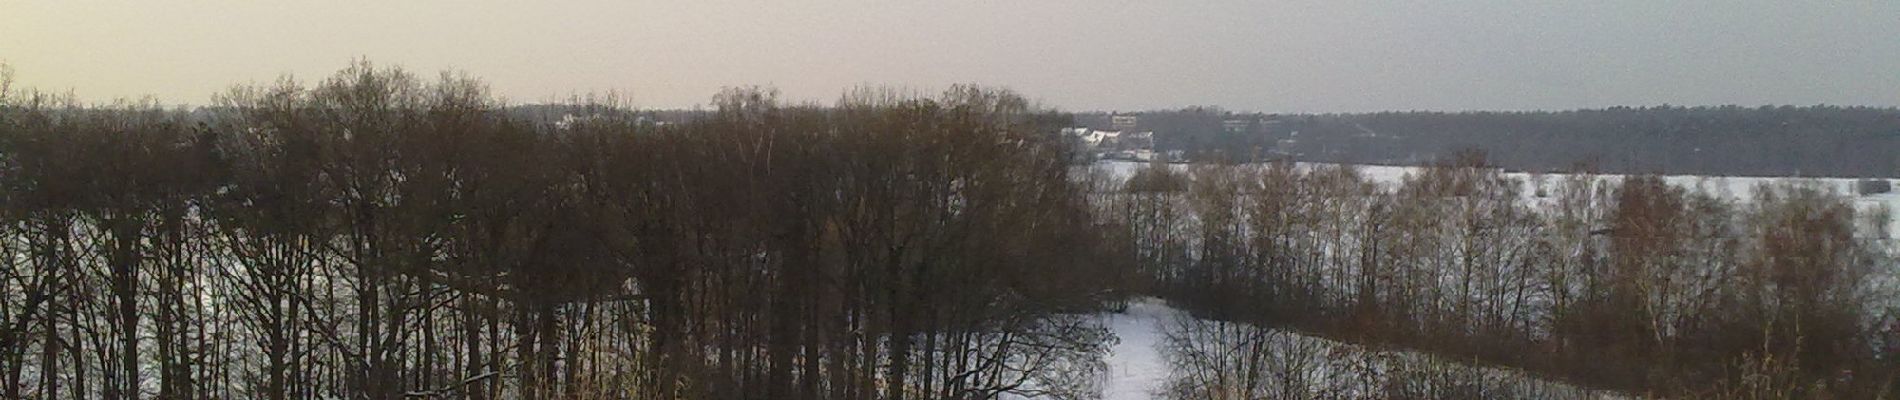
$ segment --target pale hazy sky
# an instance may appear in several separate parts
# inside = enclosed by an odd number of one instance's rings
[[[852,85],[879,84],[934,90],[955,82],[1004,86],[1068,110],[1129,110],[1201,105],[1270,112],[1403,110],[1562,109],[1618,105],[1817,104],[1900,106],[1900,0],[1579,1],[1109,1],[601,1],[497,2],[424,1],[224,2],[214,1],[68,2],[0,0],[0,59],[12,64],[22,84],[96,101],[152,95],[170,103],[206,104],[212,94],[238,83],[267,82],[288,73],[306,81],[320,79],[360,57],[429,75],[450,68],[483,78],[512,102],[536,102],[588,91],[623,91],[640,107],[682,107],[702,104],[722,86],[758,84],[779,87],[788,98],[828,101]]]

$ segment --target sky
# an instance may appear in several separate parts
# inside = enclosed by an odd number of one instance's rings
[[[931,92],[959,82],[1004,87],[1064,110],[1128,111],[1198,106],[1265,112],[1355,112],[1391,110],[1552,110],[1615,106],[1814,104],[1900,106],[1900,0],[1775,1],[1285,0],[1120,1],[1116,0],[920,1],[414,1],[234,2],[214,1],[52,2],[0,0],[0,61],[13,67],[19,85],[75,95],[93,103],[150,96],[171,104],[203,104],[232,85],[270,82],[287,75],[306,82],[319,80],[361,58],[427,75],[454,70],[484,79],[496,94],[514,103],[546,102],[586,93],[618,92],[642,108],[680,108],[706,104],[723,86],[775,86],[787,100],[829,102],[851,87],[876,84]]]

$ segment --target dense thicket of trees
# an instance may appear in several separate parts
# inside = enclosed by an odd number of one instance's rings
[[[1583,173],[1532,185],[1545,195],[1524,192],[1528,186],[1468,152],[1407,177],[1395,187],[1370,182],[1351,167],[1292,165],[1153,165],[1137,171],[1116,194],[1103,196],[1103,215],[1113,216],[1148,279],[1130,279],[1209,321],[1178,330],[1173,344],[1181,378],[1173,390],[1193,399],[1212,393],[1237,393],[1232,398],[1274,397],[1290,386],[1271,381],[1291,370],[1327,372],[1338,368],[1300,369],[1284,364],[1288,349],[1303,348],[1274,332],[1293,329],[1370,345],[1420,349],[1449,359],[1508,366],[1591,387],[1660,395],[1725,398],[1871,398],[1900,392],[1900,356],[1893,353],[1900,337],[1890,240],[1882,222],[1892,218],[1881,210],[1857,210],[1849,197],[1801,185],[1763,186],[1742,202],[1670,185],[1649,175],[1610,179]],[[1327,398],[1327,392],[1304,392],[1300,397]],[[1405,393],[1356,390],[1352,393]]]
[[[1205,159],[1221,158],[1271,160],[1290,157],[1295,160],[1362,164],[1421,165],[1472,148],[1486,150],[1493,165],[1516,170],[1556,171],[1584,163],[1610,173],[1782,176],[1900,177],[1900,109],[1832,106],[1696,107],[1661,106],[1548,112],[1391,112],[1355,114],[1283,115],[1236,113],[1204,107],[1138,113],[1141,130],[1154,130],[1157,146],[1164,150],[1181,149]],[[1077,123],[1108,129],[1108,114],[1077,114]],[[1223,121],[1243,123],[1241,132],[1229,132]]]
[[[831,107],[780,105],[769,90],[737,89],[720,94],[706,116],[664,127],[606,103],[561,106],[565,118],[528,117],[500,106],[477,80],[449,75],[433,80],[364,63],[308,86],[291,80],[233,89],[214,106],[187,113],[137,103],[95,108],[10,89],[0,103],[0,382],[0,398],[194,399],[587,398],[978,398],[1007,393],[1086,397],[1109,336],[1090,314],[1112,275],[1087,202],[1047,130],[1062,124],[1010,92],[960,87],[928,100],[860,90]]]

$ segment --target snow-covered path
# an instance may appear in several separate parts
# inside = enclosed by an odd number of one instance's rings
[[[1112,347],[1107,359],[1109,370],[1103,394],[1103,400],[1142,400],[1158,398],[1152,394],[1162,387],[1168,376],[1167,365],[1157,347],[1164,339],[1163,324],[1178,315],[1179,311],[1169,307],[1159,300],[1150,298],[1131,302],[1124,313],[1109,314],[1105,317],[1107,326],[1118,336],[1120,341]]]

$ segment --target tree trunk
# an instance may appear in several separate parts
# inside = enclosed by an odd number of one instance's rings
[[[139,399],[139,368],[138,327],[139,317],[137,304],[138,288],[138,267],[141,262],[138,247],[141,226],[133,219],[118,217],[107,222],[110,227],[114,245],[110,259],[112,293],[115,299],[119,329],[120,362],[118,373],[120,377],[119,386],[104,394],[109,398],[119,397],[129,399]]]

